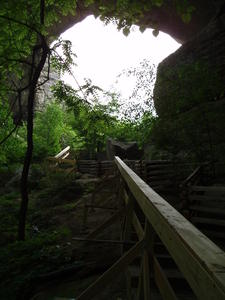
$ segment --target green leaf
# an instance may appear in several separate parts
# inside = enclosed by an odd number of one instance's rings
[[[123,29],[123,33],[126,37],[127,36],[130,34],[130,27],[126,27],[124,28]]]
[[[93,4],[94,2],[94,0],[85,0],[84,2],[84,6],[87,7]]]
[[[139,27],[140,32],[142,33],[146,30],[146,26],[143,26],[143,25]]]
[[[158,29],[154,29],[152,32],[152,33],[156,38],[159,34],[159,30]]]
[[[153,6],[154,5],[158,7],[161,7],[163,3],[163,0],[154,0],[153,2]]]
[[[188,13],[183,13],[181,16],[184,23],[188,24],[190,22],[191,18],[191,13],[187,12]]]

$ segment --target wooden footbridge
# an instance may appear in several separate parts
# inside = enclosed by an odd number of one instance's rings
[[[225,300],[225,254],[223,250],[205,235],[147,184],[117,156],[115,160],[117,176],[119,181],[118,210],[107,220],[86,236],[86,240],[96,239],[97,235],[114,223],[124,218],[125,222],[121,235],[121,257],[104,273],[75,299],[80,300],[98,299],[100,292],[122,274],[125,274],[126,290],[126,299],[160,299],[171,300],[184,299]],[[190,216],[195,223],[215,225],[217,233],[220,225],[220,234],[224,234],[225,223],[223,219],[225,215],[225,188],[217,189],[197,186],[189,188],[191,212]],[[216,212],[215,203],[220,203],[221,207]],[[200,170],[196,170],[191,177],[195,177]],[[218,220],[218,214],[223,217]],[[194,212],[200,211],[202,215]],[[204,202],[202,209],[200,204]],[[158,293],[155,294],[156,286]]]
[[[104,299],[99,296],[104,288],[123,274],[123,279],[126,285],[126,299],[131,300],[135,299],[170,300],[225,300],[225,187],[199,185],[197,178],[202,171],[203,166],[196,168],[180,185],[183,192],[182,196],[183,200],[178,204],[170,199],[168,190],[169,186],[173,188],[178,185],[177,178],[174,174],[174,164],[169,161],[155,161],[151,162],[135,161],[128,161],[129,166],[118,157],[115,158],[115,162],[77,161],[67,159],[69,149],[62,151],[61,156],[49,159],[58,165],[67,163],[70,165],[68,173],[75,169],[85,173],[89,172],[96,176],[114,173],[114,180],[109,176],[107,180],[111,181],[114,190],[117,194],[115,205],[117,209],[110,217],[84,237],[82,241],[93,242],[105,242],[120,245],[121,249],[121,257],[94,282],[79,295],[75,295],[77,300]],[[98,240],[98,235],[117,222],[124,225],[121,227],[120,240]],[[93,207],[96,207],[95,198],[98,189],[92,194],[91,205],[84,204],[84,221],[83,228],[85,228],[88,209],[92,211]],[[177,189],[172,192],[178,193]],[[184,166],[178,168],[183,170]]]

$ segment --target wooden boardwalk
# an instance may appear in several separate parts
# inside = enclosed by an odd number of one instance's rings
[[[184,299],[225,300],[225,252],[220,248],[158,194],[122,161],[116,156],[115,162],[118,169],[119,195],[118,194],[119,209],[103,223],[86,236],[86,240],[96,239],[98,234],[122,218],[126,221],[121,234],[121,257],[104,273],[84,291],[80,295],[76,295],[76,299],[98,299],[97,295],[108,285],[122,273],[126,275],[127,294],[126,299],[158,299],[156,295],[152,298],[155,291],[151,285],[156,285],[161,298],[167,300]],[[219,195],[219,199],[223,199],[223,193]],[[198,188],[192,188],[192,193]],[[220,225],[225,225],[221,220]],[[199,191],[202,193],[203,188]]]

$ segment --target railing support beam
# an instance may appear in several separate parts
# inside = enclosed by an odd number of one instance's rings
[[[75,299],[80,300],[89,300],[91,299],[98,294],[101,289],[111,283],[111,281],[120,275],[127,267],[143,250],[145,246],[145,240],[143,239],[136,244],[127,252],[109,269],[101,276],[90,286],[81,294]]]

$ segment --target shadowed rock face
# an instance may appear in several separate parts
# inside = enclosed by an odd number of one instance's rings
[[[160,116],[169,115],[176,113],[181,113],[187,111],[204,102],[213,101],[215,102],[224,96],[225,62],[225,13],[211,21],[206,28],[176,51],[159,64],[157,78],[154,93],[154,99],[157,112]]]
[[[149,28],[156,28],[170,35],[179,42],[183,44],[195,35],[205,27],[208,23],[210,19],[214,16],[217,9],[218,3],[222,2],[222,0],[217,1],[205,0],[200,0],[196,1],[192,0],[189,1],[195,8],[194,12],[193,12],[191,21],[188,23],[184,23],[181,18],[178,14],[173,0],[165,0],[163,5],[160,7],[152,7],[151,11],[145,12],[143,16],[140,20],[137,25],[143,25]],[[62,16],[60,21],[49,29],[49,36],[57,36],[75,24],[83,20],[86,16],[92,15],[99,16],[98,3],[95,4],[86,8],[83,3],[83,1],[78,1],[75,15]],[[113,16],[113,12],[108,16]]]
[[[142,153],[138,148],[138,146],[136,142],[122,142],[114,140],[109,138],[107,141],[107,159],[110,160],[114,160],[115,156],[118,156],[123,159],[128,159],[133,160],[142,158],[141,157]]]
[[[164,142],[172,148],[181,149],[186,153],[188,153],[198,161],[224,161],[225,155],[225,83],[225,3],[216,16],[203,30],[174,53],[161,62],[158,68],[157,78],[154,93],[154,99],[156,110],[159,116],[158,131],[158,136],[164,136]]]

